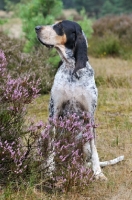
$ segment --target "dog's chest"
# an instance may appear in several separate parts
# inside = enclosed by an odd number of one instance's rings
[[[55,77],[54,82],[51,93],[52,93],[52,95],[57,102],[60,102],[60,104],[67,101],[74,102],[78,102],[84,105],[82,106],[84,106],[87,104],[91,104],[91,101],[95,98],[96,100],[97,96],[97,91],[94,79],[94,74],[93,70],[90,65],[87,64],[86,68],[84,68],[80,70],[77,72],[77,76],[73,75],[72,74],[74,68],[68,68],[63,65],[60,68],[57,73]]]

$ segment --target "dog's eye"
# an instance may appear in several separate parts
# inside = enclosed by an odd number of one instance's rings
[[[54,25],[54,29],[55,28],[61,29],[62,27],[61,23],[59,23],[61,22],[57,23]]]
[[[57,26],[59,28],[61,28],[61,23],[58,23]]]

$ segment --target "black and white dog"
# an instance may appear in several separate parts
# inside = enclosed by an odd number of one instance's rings
[[[91,122],[94,122],[94,115],[97,104],[98,93],[94,77],[94,72],[88,61],[87,53],[87,49],[88,45],[85,35],[78,23],[67,20],[64,20],[52,25],[42,26],[38,26],[35,28],[37,35],[38,40],[47,47],[55,47],[60,56],[62,61],[60,66],[56,74],[51,92],[51,95],[49,108],[50,112],[49,116],[53,118],[55,117],[64,116],[68,113],[76,113],[79,115],[84,112],[89,112],[91,116]],[[99,159],[94,139],[84,145],[84,152],[86,159],[85,161],[86,165],[89,165],[88,159],[90,153],[91,160],[90,160],[92,167],[93,172],[96,179],[106,179],[105,175],[102,172],[100,166],[105,166],[109,164],[114,164],[120,161],[125,157],[122,156],[110,161],[100,162],[99,163]],[[95,132],[93,128],[92,130],[91,130],[95,137]]]

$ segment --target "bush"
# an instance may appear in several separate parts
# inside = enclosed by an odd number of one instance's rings
[[[55,19],[58,15],[60,15],[62,7],[62,2],[59,0],[32,0],[34,1],[29,0],[31,1],[26,2],[28,1],[20,2],[18,5],[18,13],[23,23],[23,30],[25,34],[26,40],[26,45],[24,46],[24,50],[25,52],[29,52],[34,48],[32,47],[37,47],[38,45],[35,32],[34,30],[37,25],[45,25],[54,23]]]
[[[122,15],[120,16],[109,16],[102,18],[101,18],[98,20],[93,24],[93,28],[94,32],[92,37],[90,41],[89,40],[90,45],[89,52],[94,55],[97,56],[106,56],[102,53],[105,52],[107,56],[108,55],[112,55],[111,56],[115,55],[119,56],[118,55],[124,58],[130,58],[132,54],[132,45],[130,41],[132,41],[132,19],[131,15]]]
[[[26,74],[23,76],[13,78],[10,73],[7,69],[7,62],[4,53],[0,49],[0,161],[0,179],[6,182],[8,177],[14,177],[18,174],[23,172],[23,169],[27,169],[26,168],[25,162],[29,153],[30,149],[30,143],[24,144],[22,138],[28,134],[24,126],[24,120],[26,105],[30,103],[37,95],[39,91],[38,86],[39,82],[34,79],[30,75]],[[29,130],[28,133],[30,135]]]
[[[86,14],[84,8],[83,11],[82,9],[80,13],[82,17],[82,20],[77,21],[77,23],[79,23],[86,36],[88,39],[91,38],[93,31],[92,25],[92,21],[89,19],[88,18]]]
[[[43,186],[47,186],[53,188],[60,189],[66,192],[71,191],[73,188],[80,189],[88,184],[90,180],[92,175],[91,173],[91,169],[84,167],[83,145],[94,137],[91,134],[91,128],[95,125],[89,123],[90,116],[88,113],[84,113],[80,116],[78,116],[74,113],[75,114],[70,114],[66,117],[57,119],[49,119],[50,124],[45,125],[45,127],[41,134],[38,145],[39,154],[41,162],[41,176],[48,182],[43,181]],[[52,130],[54,126],[56,133]],[[82,134],[78,136],[78,133]]]
[[[0,25],[2,25],[6,23],[7,23],[8,20],[6,19],[0,19]]]
[[[106,34],[102,37],[100,37],[96,38],[96,43],[97,44],[95,44],[95,40],[94,42],[91,38],[90,45],[90,53],[91,53],[98,57],[113,56],[119,56],[120,52],[120,43],[119,38],[115,35],[111,33],[107,34]],[[95,45],[97,45],[93,48],[91,50],[91,46]]]
[[[131,33],[132,29],[131,30],[132,23],[132,19],[131,15],[123,15],[119,16],[108,16],[98,19],[100,20],[95,21],[94,25],[93,23],[94,36],[102,36],[108,32],[111,32],[119,36],[120,40],[121,39],[125,37],[128,41],[130,39],[129,37],[127,38],[126,36],[129,35],[130,37]]]
[[[53,82],[54,76],[56,69],[51,63],[50,65],[48,61],[49,57],[49,53],[50,53],[48,49],[40,44],[40,45],[39,49],[29,54],[25,53],[23,53],[24,42],[20,40],[16,39],[11,39],[7,36],[4,33],[0,32],[0,39],[1,47],[4,51],[8,61],[8,65],[7,67],[13,77],[17,77],[19,73],[20,76],[25,74],[26,73],[30,74],[31,73],[35,75],[36,77],[40,79],[40,83],[39,87],[40,89],[40,93],[44,93],[42,94],[48,93],[51,89],[52,84]]]

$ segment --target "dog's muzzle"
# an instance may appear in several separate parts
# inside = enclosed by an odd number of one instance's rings
[[[45,42],[42,42],[39,36],[40,32],[42,28],[41,26],[36,26],[35,29],[37,36],[37,37],[40,42],[41,43],[48,48],[53,48],[54,46],[54,45],[43,43]]]

